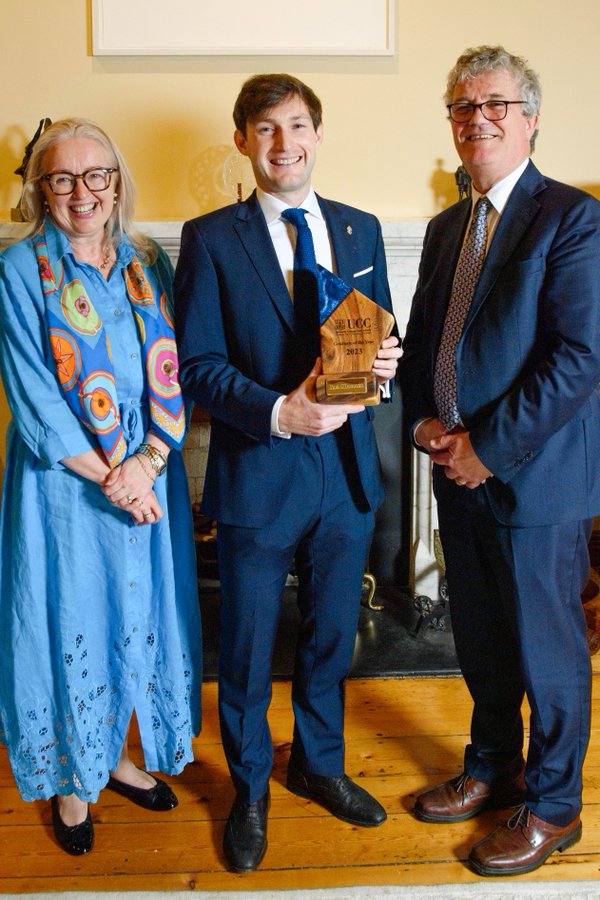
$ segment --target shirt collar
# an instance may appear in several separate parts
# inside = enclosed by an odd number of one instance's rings
[[[50,216],[46,215],[44,221],[45,238],[50,264],[57,262],[69,255],[75,258],[71,245],[67,236],[54,222]],[[117,249],[117,265],[127,266],[135,255],[135,250],[129,239],[126,235],[123,235]]]
[[[280,200],[273,195],[269,194],[257,186],[256,191],[257,200],[262,210],[268,225],[280,218],[283,211],[290,208],[290,204]],[[300,206],[311,215],[323,220],[323,215],[313,188],[311,187],[307,196]]]
[[[498,182],[488,191],[486,195],[482,195],[473,188],[472,195],[473,206],[481,196],[486,196],[498,214],[501,214],[508,200],[513,189],[529,163],[529,158],[526,158],[518,167]]]
[[[45,233],[45,240],[48,252],[48,256],[50,264],[60,261],[66,255],[72,252],[69,241],[65,233],[55,225],[52,219],[46,214],[43,224]]]

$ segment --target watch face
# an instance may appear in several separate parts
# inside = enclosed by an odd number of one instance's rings
[[[167,466],[166,460],[162,456],[158,450],[147,444],[141,444],[138,448],[136,452],[145,456],[149,461],[154,472],[158,475],[163,474]]]

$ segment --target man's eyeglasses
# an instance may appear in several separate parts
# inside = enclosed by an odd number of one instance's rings
[[[506,117],[508,110],[508,106],[512,104],[522,104],[527,101],[490,100],[477,104],[461,101],[447,105],[447,109],[451,120],[457,123],[466,123],[471,119],[476,109],[479,109],[486,120],[491,121],[501,121]]]
[[[105,167],[96,167],[85,171],[81,174],[75,174],[68,172],[58,172],[42,175],[41,179],[46,181],[54,194],[59,195],[66,195],[70,194],[75,190],[77,179],[81,179],[86,187],[93,192],[100,192],[106,190],[110,186],[112,173],[119,171],[117,168]]]

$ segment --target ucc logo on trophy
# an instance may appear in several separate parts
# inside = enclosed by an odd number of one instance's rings
[[[394,322],[393,315],[327,270],[318,266],[320,337],[322,372],[316,379],[316,400],[320,403],[355,403],[365,405],[377,405],[380,401],[379,381],[371,371],[382,340],[390,335]]]

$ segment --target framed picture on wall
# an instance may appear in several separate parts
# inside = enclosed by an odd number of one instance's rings
[[[313,55],[392,56],[395,50],[395,0],[304,0],[299,4],[282,6],[280,0],[229,0],[220,3],[213,0],[92,0],[92,43],[94,55]]]

